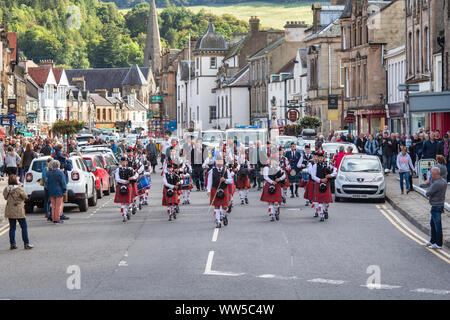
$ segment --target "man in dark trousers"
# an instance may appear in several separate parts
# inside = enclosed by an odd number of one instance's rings
[[[392,157],[392,142],[387,132],[384,132],[383,137],[381,141],[382,155],[382,161],[383,167],[386,171],[391,169]]]
[[[297,167],[298,162],[299,162],[301,157],[301,153],[296,149],[296,144],[292,141],[290,148],[292,149],[285,153],[285,156],[288,160],[290,164],[289,181],[290,184],[291,198],[294,198],[294,187],[295,189],[295,196],[299,198],[298,191],[298,185],[300,181],[300,175],[301,177],[300,171]]]

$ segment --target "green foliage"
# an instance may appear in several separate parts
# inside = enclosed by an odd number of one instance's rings
[[[0,19],[5,16],[10,31],[18,32],[19,49],[27,58],[37,61],[51,58],[59,66],[75,68],[92,68],[125,67],[135,64],[142,64],[145,44],[149,5],[147,1],[141,0],[115,0],[116,3],[93,0],[0,0]],[[229,41],[234,32],[246,32],[249,27],[247,21],[242,21],[229,14],[218,16],[207,14],[203,11],[195,13],[183,7],[175,7],[168,1],[157,1],[159,5],[164,5],[168,7],[160,13],[159,18],[162,47],[181,48],[188,39],[189,33],[193,35],[201,35],[206,31],[209,18],[212,17],[217,31]],[[118,10],[117,5],[135,6],[133,9],[124,14]],[[176,0],[171,2],[178,5],[180,1]]]
[[[304,117],[298,121],[298,124],[304,129],[314,129],[318,128],[322,126],[321,120],[317,118],[308,116],[306,116]]]
[[[293,125],[285,125],[284,128],[284,135],[289,136],[296,136],[296,137],[300,135],[302,130],[302,128],[299,124],[295,124]]]
[[[69,137],[75,135],[76,133],[84,128],[84,122],[80,122],[76,120],[65,121],[63,120],[59,120],[52,124],[52,131],[57,134],[60,135],[68,135]]]
[[[243,2],[258,2],[262,0],[171,0],[170,3],[176,6],[184,6],[207,5],[214,5],[231,4],[235,4]],[[107,2],[114,2],[120,8],[129,8],[133,7],[137,4],[145,0],[104,0]],[[309,0],[270,0],[274,3],[285,4],[291,4],[304,2]],[[157,7],[168,7],[167,2],[170,2],[167,0],[155,0]]]

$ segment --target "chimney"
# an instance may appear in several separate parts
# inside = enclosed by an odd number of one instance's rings
[[[113,97],[117,99],[120,99],[121,97],[120,89],[118,88],[113,88],[112,98]]]
[[[288,21],[284,27],[285,29],[285,41],[288,42],[301,42],[306,36],[306,30],[308,29],[308,25],[303,21]]]
[[[313,17],[313,33],[315,33],[320,29],[321,23],[321,17],[320,19],[321,14],[321,10],[322,8],[320,3],[316,3],[312,5]]]
[[[252,16],[249,21],[250,27],[250,33],[253,34],[258,33],[259,31],[260,25],[260,21],[257,16]]]
[[[106,89],[96,89],[95,92],[96,93],[100,96],[106,99],[107,97],[107,93],[108,93]]]
[[[39,64],[41,66],[47,66],[51,68],[54,68],[54,61],[52,60],[41,60]]]
[[[82,91],[86,91],[86,82],[84,78],[84,77],[75,78],[75,77],[71,80],[72,84],[80,90]]]

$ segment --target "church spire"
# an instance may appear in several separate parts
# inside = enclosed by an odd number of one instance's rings
[[[161,45],[159,28],[158,23],[158,18],[156,9],[155,0],[150,0],[150,6],[148,22],[147,29],[147,33],[146,44],[144,54],[144,67],[151,67],[154,75],[158,75],[161,69]]]

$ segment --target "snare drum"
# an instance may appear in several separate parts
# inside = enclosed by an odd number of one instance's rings
[[[183,179],[182,182],[182,187],[189,187],[190,185],[190,177],[187,177]]]
[[[147,176],[142,176],[142,177],[138,179],[138,189],[139,191],[144,190],[150,187],[151,185],[149,180]]]

